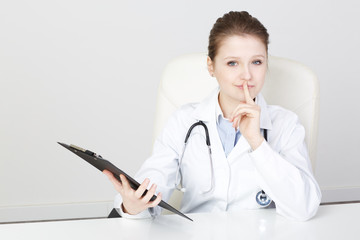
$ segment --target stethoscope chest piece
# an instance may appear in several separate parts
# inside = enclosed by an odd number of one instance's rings
[[[270,205],[272,201],[270,197],[262,190],[258,192],[256,196],[256,202],[262,207],[266,207]]]

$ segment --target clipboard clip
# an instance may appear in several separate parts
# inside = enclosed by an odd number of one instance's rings
[[[89,150],[87,150],[72,144],[69,145],[69,146],[74,149],[78,151],[84,152],[84,153],[89,155],[90,156],[100,158],[102,158],[102,156],[95,153]]]

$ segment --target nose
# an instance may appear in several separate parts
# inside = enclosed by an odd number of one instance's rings
[[[240,76],[241,80],[244,80],[249,81],[251,78],[251,73],[248,65],[243,65],[241,68],[240,72]]]

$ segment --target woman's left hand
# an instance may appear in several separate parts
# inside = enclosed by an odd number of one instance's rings
[[[240,103],[233,112],[230,120],[233,124],[233,127],[240,130],[241,134],[245,137],[248,142],[253,150],[259,147],[264,139],[260,132],[260,115],[261,109],[253,100],[250,95],[248,88],[246,80],[243,84],[243,89],[245,97],[245,103]]]

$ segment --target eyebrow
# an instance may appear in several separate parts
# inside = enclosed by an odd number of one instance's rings
[[[233,58],[237,59],[240,59],[240,57],[230,56],[228,57],[223,58],[226,59],[235,59]],[[265,56],[261,54],[256,55],[252,56],[252,58],[256,57],[260,57],[265,58]]]

